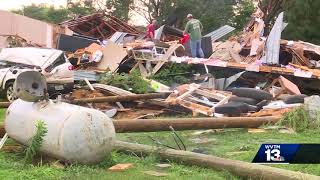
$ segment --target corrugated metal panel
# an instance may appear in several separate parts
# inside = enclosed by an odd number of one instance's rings
[[[77,81],[81,81],[85,79],[83,78],[87,78],[90,81],[97,82],[99,77],[96,72],[90,71],[85,71],[81,70],[79,71],[75,71],[74,74],[74,80]]]
[[[231,32],[235,30],[235,28],[228,25],[224,25],[226,26],[223,26],[216,30],[204,36],[205,37],[211,37],[211,40],[214,41],[215,41],[226,35]]]
[[[111,41],[117,44],[122,43],[123,43],[124,37],[129,33],[121,32],[118,32],[114,33],[110,39]]]
[[[266,47],[266,56],[265,63],[272,65],[277,64],[279,64],[279,60],[280,46],[281,33],[284,27],[284,23],[283,20],[284,16],[284,12],[280,13],[271,31],[267,40]]]
[[[155,31],[155,35],[154,39],[160,40],[163,30],[165,26],[164,24],[163,26],[162,26]]]

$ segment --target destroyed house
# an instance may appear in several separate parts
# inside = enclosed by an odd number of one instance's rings
[[[106,15],[105,13],[96,13],[91,15],[85,16],[79,16],[71,20],[70,20],[60,23],[60,25],[68,28],[74,32],[81,35],[97,38],[101,40],[105,39],[109,39],[114,33],[119,32],[125,32],[133,35],[137,35],[141,33],[135,28],[129,25],[123,21],[117,18],[110,15]]]

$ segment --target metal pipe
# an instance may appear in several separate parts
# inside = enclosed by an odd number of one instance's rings
[[[279,121],[281,117],[275,116],[271,116],[267,117],[235,117],[213,118],[195,118],[163,119],[149,119],[127,120],[114,120],[113,122],[117,133],[140,132],[147,132],[166,131],[170,131],[169,127],[172,126],[176,131],[183,130],[199,130],[210,129],[233,128],[256,128],[262,125],[269,124],[274,124]]]
[[[122,102],[140,100],[144,100],[162,98],[166,98],[171,94],[169,93],[151,93],[149,94],[142,94],[123,96],[113,96],[105,97],[89,98],[77,99],[71,100],[70,104],[71,103],[73,104],[90,103],[105,103]]]

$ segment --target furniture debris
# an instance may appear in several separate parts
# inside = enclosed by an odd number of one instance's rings
[[[215,108],[216,107],[220,105],[225,104],[231,96],[232,95],[225,92],[200,88],[200,85],[196,84],[191,84],[189,85],[184,85],[177,87],[175,91],[166,99],[166,102],[172,105],[176,105],[178,104],[192,111],[194,116],[195,116],[199,113],[203,114],[207,116],[214,116]]]

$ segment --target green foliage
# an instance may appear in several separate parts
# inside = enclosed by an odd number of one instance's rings
[[[100,83],[110,85],[136,93],[141,94],[153,92],[153,91],[148,82],[142,79],[139,72],[135,71],[130,74],[123,73],[119,74],[117,73],[113,74],[109,73],[106,73],[102,75],[99,81]]]
[[[285,11],[286,18],[289,24],[284,33],[285,38],[290,39],[297,40],[301,40],[311,42],[316,44],[320,44],[320,35],[319,31],[320,27],[320,13],[319,9],[320,5],[320,1],[318,0],[294,0],[287,4]]]
[[[111,12],[111,16],[112,15],[122,20],[127,21],[129,20],[129,14],[130,8],[133,4],[133,0],[106,0],[106,4],[109,10],[110,8]]]
[[[25,6],[21,9],[17,10],[13,10],[12,12],[32,18],[39,20],[57,24],[58,23],[65,21],[77,15],[88,15],[94,12],[95,12],[95,8],[91,6],[87,6],[83,4],[78,2],[79,3],[73,3],[69,6],[66,8],[61,7],[59,8],[55,8],[51,5],[50,7],[41,5],[40,6],[36,5],[33,4],[29,6]]]
[[[300,132],[307,131],[305,130],[311,129],[315,129],[320,127],[320,121],[318,117],[316,120],[315,120],[311,118],[309,114],[303,107],[299,107],[294,110],[287,113],[285,115],[278,123],[280,125],[287,126],[294,129],[295,131]]]
[[[143,8],[135,7],[136,11],[139,11],[147,15],[144,17],[149,21],[154,18],[160,22],[165,21],[176,26],[178,28],[183,29],[186,22],[186,16],[188,13],[192,13],[196,19],[200,20],[204,26],[204,33],[210,32],[223,25],[232,23],[230,21],[234,15],[233,6],[237,4],[235,0],[174,0],[158,1],[140,0],[138,1],[146,7],[147,11],[143,12]]]
[[[237,10],[237,14],[232,18],[232,25],[238,29],[238,30],[242,30],[243,28],[250,19],[251,17],[251,15],[254,11],[254,5],[252,0],[245,0],[238,4],[236,10]]]
[[[150,77],[150,78],[155,80],[166,85],[170,86],[174,83],[183,84],[187,83],[190,81],[189,79],[191,76],[193,72],[192,65],[182,64],[177,64],[173,63],[165,66],[156,74]]]
[[[36,133],[31,139],[29,143],[29,145],[26,150],[25,162],[26,164],[32,162],[32,161],[34,157],[39,151],[41,147],[43,140],[47,132],[47,130],[46,126],[44,122],[39,120],[36,124]]]

